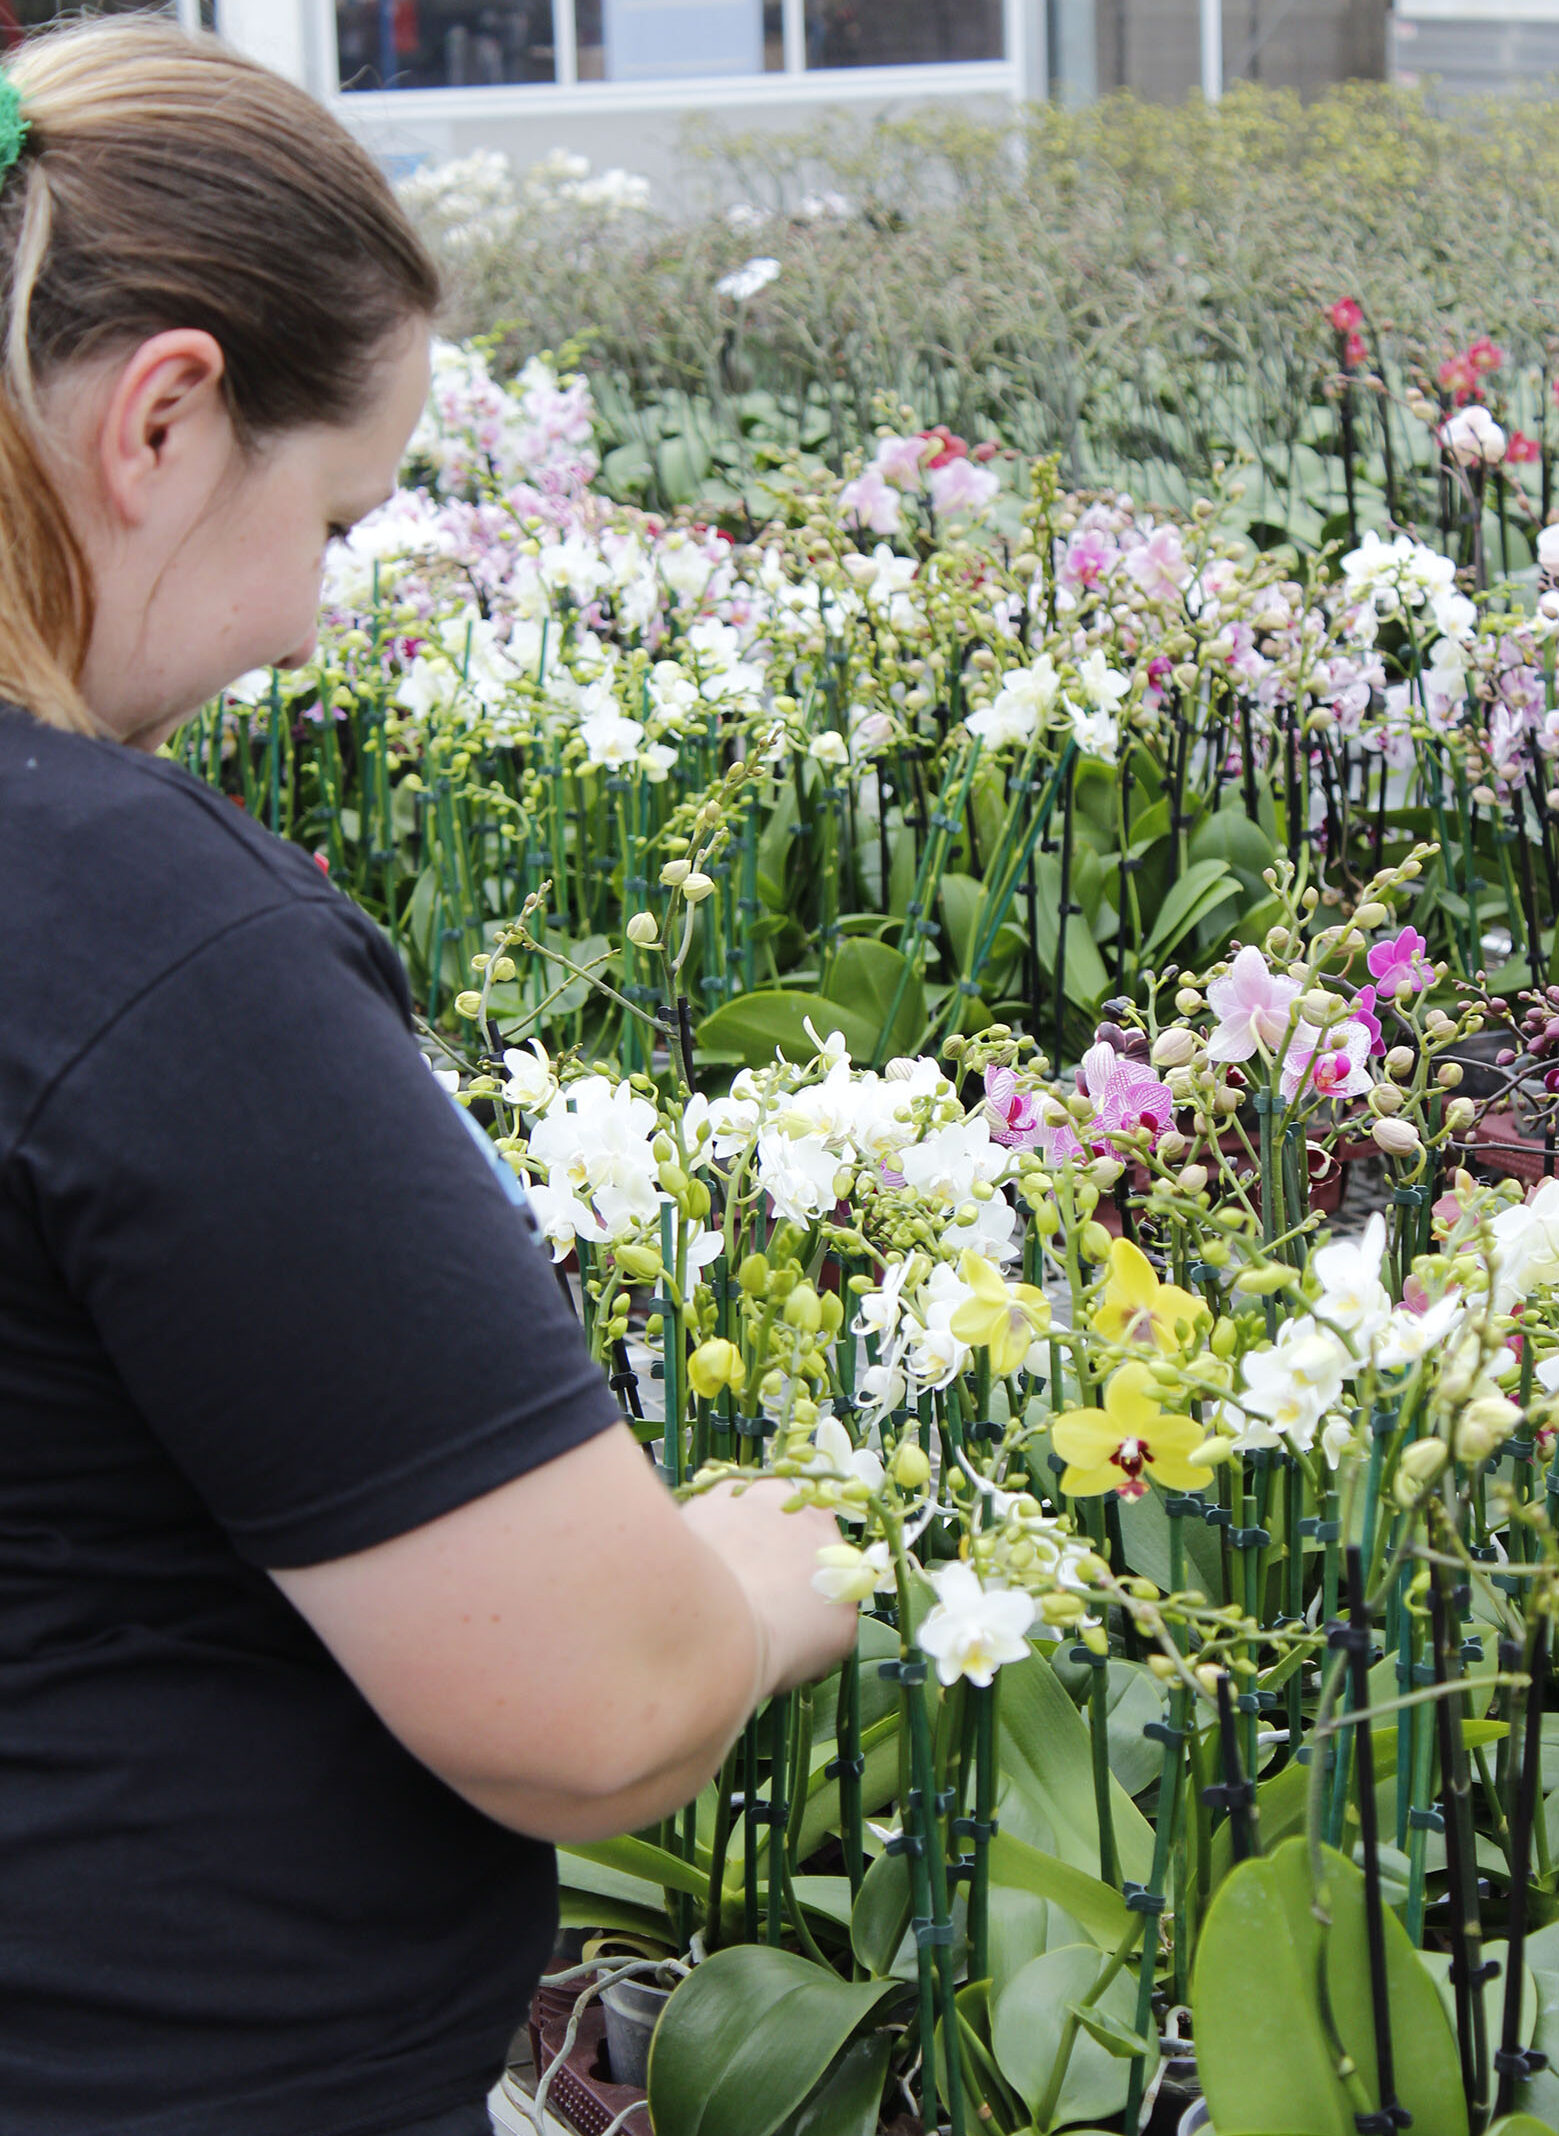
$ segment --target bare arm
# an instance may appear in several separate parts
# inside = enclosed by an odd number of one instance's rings
[[[754,1706],[771,1692],[830,1668],[854,1640],[854,1611],[822,1602],[809,1587],[816,1547],[836,1536],[832,1518],[816,1513],[783,1514],[784,1488],[771,1484],[678,1510],[629,1432],[621,1427],[421,1528],[353,1556],[273,1577],[405,1747],[484,1812],[515,1829],[558,1842],[591,1840],[633,1828],[679,1808],[714,1772]]]

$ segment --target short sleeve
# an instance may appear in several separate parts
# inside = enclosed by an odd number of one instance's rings
[[[548,1259],[421,1058],[396,997],[393,959],[355,909],[332,896],[287,900],[229,927],[143,991],[52,1088],[18,1147],[47,1243],[141,1415],[247,1560],[276,1570],[327,1561],[401,1534],[538,1466],[616,1423],[619,1412]]]

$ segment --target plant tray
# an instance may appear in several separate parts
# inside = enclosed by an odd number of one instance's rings
[[[574,2046],[555,2071],[547,2092],[547,2107],[582,2136],[600,2136],[637,2101],[640,2107],[620,2124],[624,2136],[652,2136],[645,2092],[636,2087],[614,2084],[607,2075],[604,2014],[598,2002],[592,2001],[582,2013]],[[532,2001],[530,2031],[536,2070],[542,2073],[561,2055],[577,1989],[549,1989],[543,1984]]]

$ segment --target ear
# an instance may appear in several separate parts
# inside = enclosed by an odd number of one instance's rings
[[[220,344],[204,330],[181,329],[164,332],[142,343],[113,375],[99,438],[98,459],[105,500],[123,525],[139,527],[155,516],[175,485],[214,480],[232,446],[232,427],[222,390],[225,360]]]

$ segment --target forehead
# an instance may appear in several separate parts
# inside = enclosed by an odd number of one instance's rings
[[[362,478],[371,486],[392,483],[409,439],[427,399],[430,382],[429,329],[420,319],[392,339],[373,369],[364,408],[350,423],[319,425],[309,436],[320,471],[335,478]]]

